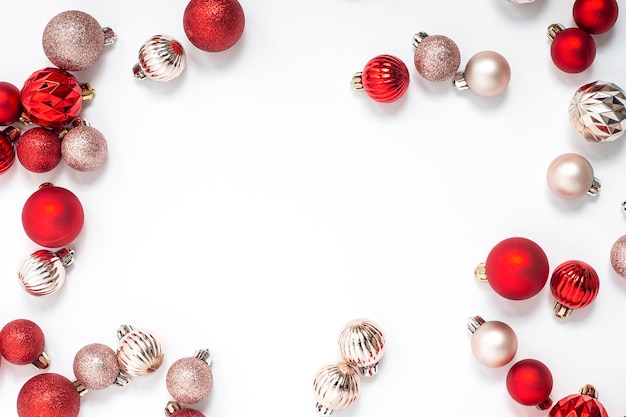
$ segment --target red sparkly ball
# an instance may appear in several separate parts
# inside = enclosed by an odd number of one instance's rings
[[[15,147],[16,153],[19,161],[27,170],[38,173],[42,173],[50,171],[58,165],[62,157],[61,150],[61,140],[58,135],[47,129],[39,127],[35,127],[28,130],[22,134]]]
[[[193,45],[202,50],[209,52],[219,52],[230,48],[239,40],[243,33],[245,24],[245,18],[243,8],[237,0],[191,0],[188,4],[184,12],[183,19],[183,25],[186,35]]]
[[[368,61],[363,70],[361,76],[361,83],[365,92],[375,101],[387,103],[395,101],[402,97],[407,90],[409,85],[409,74],[408,69],[404,62],[395,56],[387,55],[379,55]]]
[[[0,125],[4,126],[9,125],[17,121],[21,115],[22,111],[20,91],[16,86],[7,82],[0,82]]]
[[[518,237],[513,237],[504,240],[499,243],[490,251],[485,262],[485,272],[488,282],[495,292],[505,298],[513,300],[522,300],[530,298],[537,294],[545,285],[548,279],[549,271],[549,265],[547,257],[542,248],[534,242],[526,238]]]
[[[29,119],[34,123],[40,126],[50,128],[59,128],[71,122],[80,112],[82,108],[82,88],[74,76],[68,72],[57,68],[50,67],[34,72],[26,81],[21,91],[21,100],[24,111]]]
[[[4,131],[0,131],[0,174],[5,173],[13,164],[15,160],[15,148],[12,137]]]
[[[573,19],[578,27],[592,34],[599,34],[604,33],[613,27],[617,20],[618,16],[618,4],[616,0],[575,0],[573,7]]]
[[[84,213],[82,205],[76,196],[70,191],[64,188],[54,186],[49,183],[41,184],[39,189],[28,198],[23,208],[22,215],[22,221],[24,229],[29,238],[39,245],[50,248],[56,248],[68,245],[77,237],[82,229],[84,221]]]
[[[0,354],[9,362],[18,365],[24,365],[31,364],[37,361],[44,351],[45,343],[45,339],[42,329],[35,323],[26,319],[18,319],[10,322],[3,327],[0,331]]]
[[[596,55],[596,47],[595,42],[589,33],[579,28],[569,28],[558,31],[554,37],[551,44],[551,57],[555,65],[561,70],[568,73],[579,73],[590,67],[594,60]]]
[[[602,404],[597,399],[592,396],[583,394],[575,394],[564,397],[556,403],[549,412],[548,417],[608,417],[608,414]]]
[[[552,294],[556,301],[555,308],[555,314],[559,317],[565,317],[569,315],[573,309],[577,309],[585,307],[591,303],[598,295],[600,283],[598,275],[593,267],[584,262],[576,260],[571,260],[563,263],[556,267],[553,272],[550,281],[550,287]]]
[[[188,408],[181,408],[170,415],[170,417],[206,417],[202,413],[194,409]]]
[[[54,373],[45,373],[33,377],[26,382],[18,393],[17,404],[17,412],[19,417],[74,417],[78,416],[80,408],[80,397],[78,392],[72,381],[61,375]]]
[[[550,396],[553,386],[553,378],[551,373],[546,365],[539,361],[534,359],[526,359],[516,362],[509,370],[506,379],[506,383],[507,389],[511,397],[517,402],[523,405],[534,406],[538,406],[542,409],[547,409],[552,403]]]

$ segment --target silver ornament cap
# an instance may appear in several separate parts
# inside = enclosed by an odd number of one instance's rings
[[[17,275],[21,286],[30,294],[36,296],[43,296],[51,294],[57,291],[62,286],[65,281],[66,273],[66,267],[72,265],[74,260],[74,252],[72,249],[64,248],[54,252],[44,249],[38,250],[26,256],[19,262]]]
[[[120,369],[129,376],[147,376],[158,370],[162,364],[164,359],[164,355],[161,343],[157,337],[147,330],[137,329],[129,325],[121,325],[118,331],[119,344],[116,353],[117,358]]]
[[[185,68],[185,52],[182,44],[169,35],[160,35],[153,36],[142,45],[139,51],[138,61],[133,68],[134,77],[142,80],[148,78],[160,82],[165,82],[170,81],[176,78],[182,73]]]
[[[378,371],[378,364],[385,352],[386,346],[385,336],[379,326],[371,320],[367,319],[356,319],[348,322],[340,332],[339,341],[339,350],[344,361],[358,370],[361,375],[366,376],[374,376]]]
[[[344,362],[340,362],[326,365],[320,368],[314,376],[313,387],[314,393],[317,400],[316,409],[322,415],[330,415],[335,410],[345,409],[357,400],[360,390],[360,380],[355,368]]]
[[[614,141],[623,135],[626,127],[626,96],[623,90],[614,83],[605,81],[595,81],[584,85],[577,89],[570,101],[569,110],[570,122],[578,134],[588,141],[599,143]]]

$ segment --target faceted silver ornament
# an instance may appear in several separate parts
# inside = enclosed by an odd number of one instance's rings
[[[66,267],[72,265],[74,258],[74,250],[64,248],[54,252],[43,249],[34,252],[24,257],[20,262],[18,266],[18,274],[19,282],[26,291],[32,295],[37,296],[43,296],[51,294],[55,292],[62,286],[65,281],[66,273]]]
[[[183,71],[185,67],[185,52],[183,46],[175,39],[167,35],[155,35],[146,41],[140,48],[138,62],[133,68],[134,78],[143,79],[149,78],[155,81],[162,82],[166,82],[177,78]]]
[[[613,141],[623,135],[626,127],[626,97],[624,91],[614,83],[603,81],[595,81],[582,86],[575,93],[570,101],[569,110],[570,121],[577,133],[588,141],[599,143]]]
[[[354,368],[344,362],[326,365],[319,369],[315,375],[313,383],[313,388],[317,401],[316,408],[318,412],[323,415],[330,415],[335,410],[345,409],[357,400],[360,390],[360,382],[358,374]]]
[[[118,362],[121,370],[125,372],[128,376],[147,376],[159,369],[164,359],[164,355],[160,341],[150,332],[146,330],[138,329],[128,325],[121,325],[118,331],[119,345],[116,353]]]
[[[386,347],[385,337],[379,326],[371,320],[363,319],[355,319],[347,323],[340,333],[339,340],[339,347],[341,355],[344,361],[355,368],[364,376],[374,376],[378,370],[378,364],[384,354]]]

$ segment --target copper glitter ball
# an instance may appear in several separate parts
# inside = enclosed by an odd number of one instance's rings
[[[107,387],[113,384],[116,380],[120,372],[115,351],[111,348],[103,344],[95,343],[83,347],[79,350],[74,359],[73,368],[76,379],[88,389],[93,390],[99,390]]]
[[[414,55],[414,64],[419,74],[429,81],[441,82],[451,78],[456,72],[460,65],[460,52],[458,46],[450,38],[440,35],[427,36],[423,31],[414,36],[414,43],[416,47]]]
[[[106,140],[101,132],[94,128],[89,126],[77,126],[69,130],[69,131],[63,138],[61,145],[61,154],[66,163],[72,168],[78,171],[93,171],[100,167],[104,162],[108,153],[108,146]]]

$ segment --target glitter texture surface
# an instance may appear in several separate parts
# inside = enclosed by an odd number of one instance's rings
[[[61,139],[50,130],[39,127],[35,127],[24,132],[17,142],[16,147],[16,154],[23,167],[32,172],[41,173],[50,171],[58,165],[61,159]]]
[[[170,417],[206,417],[202,413],[196,410],[188,408],[183,408],[179,410],[178,410],[172,414],[171,415]]]
[[[100,131],[90,126],[78,126],[73,128],[65,135],[61,144],[61,154],[66,163],[72,168],[79,171],[92,171],[100,167],[106,159],[108,152],[108,148],[106,140]]]
[[[429,81],[441,82],[451,78],[456,72],[460,65],[460,52],[457,44],[447,37],[440,35],[432,35],[424,38],[418,45],[415,51],[414,58],[415,66],[419,74]]]
[[[184,12],[183,19],[183,24],[186,35],[193,45],[202,50],[209,52],[217,52],[225,50],[231,47],[239,40],[243,33],[245,24],[245,19],[243,9],[237,0],[191,0],[188,4]]]
[[[173,363],[169,369],[166,378],[167,389],[174,399],[184,404],[195,404],[207,397],[211,390],[213,385],[213,377],[211,369],[206,362],[194,357],[189,357],[180,359]]]
[[[45,343],[44,335],[40,327],[35,323],[29,320],[23,319],[17,319],[6,324],[0,331],[0,354],[9,362],[18,365],[25,365],[35,362],[42,353],[44,349]]]
[[[120,372],[115,351],[106,345],[95,343],[81,348],[74,358],[73,366],[73,370],[77,380],[81,382],[87,389],[96,390],[106,388],[115,382],[117,377]]]
[[[617,239],[613,245],[611,249],[610,256],[610,261],[613,268],[616,273],[622,278],[626,278],[626,234]]]
[[[52,63],[60,68],[71,71],[78,71],[90,68],[101,56],[105,43],[104,31],[97,21],[90,15],[81,11],[71,10],[60,13],[52,18],[45,27],[42,39],[42,43],[45,54]]]
[[[31,378],[23,386],[18,394],[17,403],[17,412],[20,417],[74,417],[78,416],[80,407],[80,397],[72,382],[63,376],[55,373],[44,373]]]

